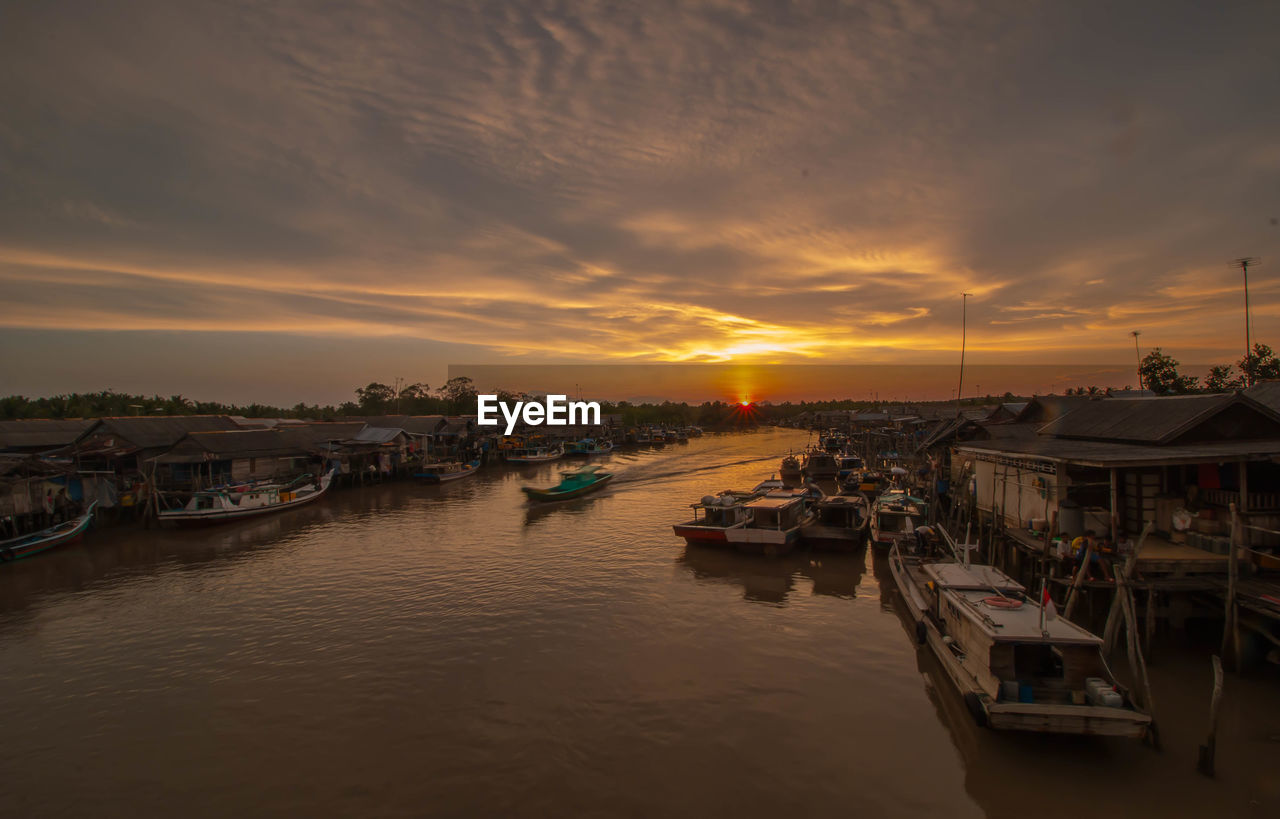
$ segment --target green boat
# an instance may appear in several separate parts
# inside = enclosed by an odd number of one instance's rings
[[[526,493],[530,500],[538,502],[547,502],[565,500],[578,497],[601,488],[613,478],[613,473],[601,472],[602,466],[588,466],[577,470],[560,472],[562,479],[558,485],[547,489],[542,489],[531,487],[522,487],[522,491]]]

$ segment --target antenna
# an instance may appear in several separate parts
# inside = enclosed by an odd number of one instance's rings
[[[967,293],[962,293],[962,346],[960,364],[959,382],[956,394],[956,403],[957,417],[959,417],[962,397],[962,393],[967,324],[967,298],[973,294]]]
[[[1141,367],[1141,358],[1138,341],[1141,331],[1134,330],[1129,333],[1134,338],[1135,346],[1135,353],[1137,360],[1137,371],[1140,390],[1145,389],[1143,382],[1143,377]]]
[[[1258,266],[1261,262],[1261,258],[1251,257],[1241,257],[1234,260],[1231,265],[1240,267],[1243,275],[1245,314],[1246,352],[1244,363],[1248,364],[1253,353],[1251,341],[1250,314],[1248,291],[1248,280],[1247,271],[1250,266]],[[1247,386],[1252,386],[1254,382],[1253,367],[1246,367],[1245,377]]]

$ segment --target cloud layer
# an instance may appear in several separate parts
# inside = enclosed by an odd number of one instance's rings
[[[469,345],[502,359],[948,361],[959,344],[960,293],[970,292],[968,346],[978,361],[1128,359],[1132,331],[1193,361],[1239,357],[1242,303],[1234,255],[1280,258],[1280,167],[1276,4],[882,2],[878,3],[418,3],[308,4],[11,4],[0,29],[0,291],[7,305],[0,326],[53,333],[70,329],[252,332],[410,338]],[[1264,265],[1250,282],[1256,334],[1279,345],[1280,293]]]

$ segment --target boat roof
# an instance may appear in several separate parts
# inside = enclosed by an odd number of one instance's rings
[[[789,494],[784,494],[780,492],[772,492],[762,497],[747,502],[746,507],[753,509],[782,509],[802,501],[805,493]]]
[[[1004,608],[991,605],[985,601],[996,596],[992,591],[948,589],[946,593],[947,597],[964,601],[957,607],[981,628],[995,642],[1045,642],[1081,645],[1101,645],[1102,639],[1061,616],[1046,619],[1042,630],[1040,621],[1041,609],[1034,601],[1026,600],[1018,608]]]
[[[946,563],[930,563],[922,566],[923,571],[940,587],[950,589],[977,589],[990,592],[995,588],[1005,592],[1025,592],[1025,587],[995,567],[984,564],[972,564],[968,566],[951,562]]]

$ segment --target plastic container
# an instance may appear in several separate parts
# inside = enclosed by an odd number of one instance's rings
[[[1018,701],[1021,703],[1033,703],[1034,699],[1032,687],[1030,684],[1020,684],[1018,691]]]
[[[1019,683],[1015,680],[1001,681],[1000,692],[1000,700],[1006,702],[1013,702],[1019,700]]]

